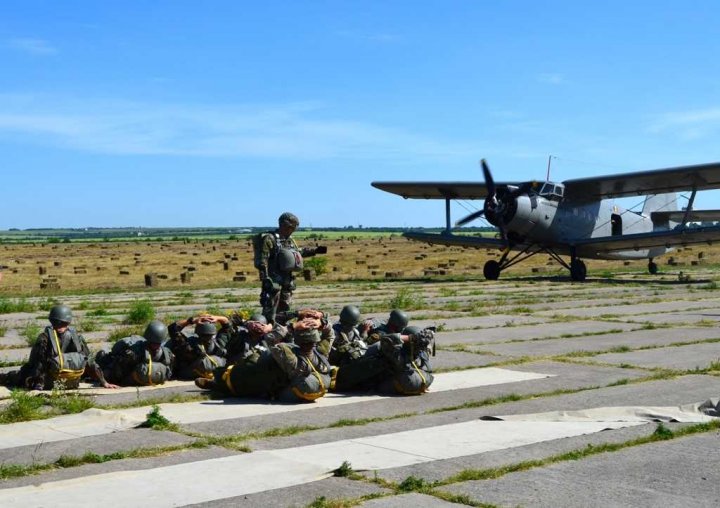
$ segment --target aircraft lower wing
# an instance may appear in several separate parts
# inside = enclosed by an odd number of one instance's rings
[[[494,249],[504,249],[506,245],[501,239],[474,236],[470,236],[446,234],[414,232],[411,231],[403,233],[403,236],[409,239],[432,244]],[[515,248],[521,248],[520,245]]]
[[[601,237],[575,241],[573,245],[579,250],[586,251],[592,250],[598,253],[617,251],[636,250],[646,249],[654,247],[669,247],[705,243],[709,244],[720,241],[720,226],[711,226],[707,227],[680,228],[669,230],[619,236]]]

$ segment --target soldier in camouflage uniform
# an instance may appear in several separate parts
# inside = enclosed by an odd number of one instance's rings
[[[395,393],[406,395],[416,395],[426,392],[434,380],[430,363],[430,347],[434,338],[434,332],[431,328],[422,329],[418,327],[411,326],[406,328],[399,334],[383,334],[378,345],[382,355],[387,360],[391,370],[391,376],[382,382],[379,387],[380,392]]]
[[[273,326],[269,324],[267,320],[263,314],[256,312],[250,316],[247,320],[242,320],[238,319],[231,334],[227,343],[227,361],[228,365],[236,364],[253,355],[268,350],[263,340],[266,333],[272,332]]]
[[[387,321],[382,321],[377,319],[373,319],[365,321],[360,328],[362,337],[365,339],[368,345],[378,342],[381,336],[387,334],[394,334],[402,332],[408,325],[409,319],[407,315],[404,311],[397,309],[393,309],[390,313],[389,317]]]
[[[296,287],[295,282],[295,274],[303,269],[302,257],[308,257],[327,252],[327,248],[323,246],[312,248],[299,248],[291,236],[299,225],[299,219],[291,213],[285,212],[278,219],[279,226],[277,230],[262,234],[259,239],[260,245],[256,245],[254,263],[259,272],[259,276],[262,283],[260,302],[263,308],[263,313],[270,323],[274,322],[276,313],[289,310],[291,306],[293,293]]]
[[[175,322],[168,326],[168,331],[171,338],[167,345],[175,357],[175,374],[178,379],[194,379],[200,377],[212,378],[214,369],[226,366],[227,349],[226,345],[231,333],[231,326],[228,317],[205,314]],[[194,334],[187,336],[183,333],[183,328],[195,324]],[[219,333],[217,329],[216,323],[222,325]]]
[[[228,347],[231,351],[233,363],[226,368],[219,368],[214,371],[212,379],[197,378],[195,384],[202,389],[210,389],[237,396],[279,398],[286,401],[309,400],[322,396],[329,387],[331,380],[324,377],[329,371],[329,365],[325,365],[327,352],[332,341],[332,331],[320,311],[305,309],[295,313],[297,321],[284,326],[277,323],[270,325],[262,314],[255,314],[244,323],[248,330],[243,330],[244,326],[239,328],[240,333],[233,336]],[[317,348],[297,345],[292,343],[293,339],[310,326],[317,334],[317,328],[321,328],[323,339],[319,348],[325,353],[314,354]],[[302,349],[307,355],[303,358],[297,358]],[[319,378],[312,374],[313,368],[318,372]],[[324,383],[324,392],[320,386],[320,382]],[[301,397],[296,396],[295,391],[300,393]]]
[[[84,338],[70,325],[73,317],[70,309],[63,305],[56,305],[50,310],[49,317],[50,325],[41,332],[31,350],[28,362],[23,365],[19,371],[8,373],[6,380],[7,384],[29,389],[44,390],[52,389],[56,382],[62,382],[65,386],[70,388],[77,387],[86,367],[90,353]]]
[[[325,395],[331,388],[334,382],[335,370],[330,364],[327,358],[333,339],[333,330],[324,317],[318,318],[307,316],[296,321],[289,329],[279,326],[265,337],[266,342],[273,357],[287,377],[287,385],[279,392],[279,400],[289,402],[311,402]],[[293,343],[285,342],[288,332],[292,337]]]
[[[329,356],[330,363],[335,366],[339,367],[348,364],[364,355],[367,348],[367,346],[357,327],[362,321],[360,310],[357,306],[351,305],[346,305],[341,310],[338,322],[333,325],[334,339]]]
[[[162,344],[168,337],[166,325],[159,321],[152,321],[148,325],[142,337],[134,336],[124,338],[115,343],[110,352],[102,351],[97,354],[95,360],[95,373],[102,387],[107,388],[118,388],[122,386],[147,385],[162,384],[171,377],[174,358],[172,352]]]

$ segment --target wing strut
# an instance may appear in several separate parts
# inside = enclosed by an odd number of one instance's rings
[[[693,204],[697,193],[697,189],[694,185],[688,203],[686,207],[686,211],[682,221],[681,227],[685,229],[689,216],[693,209]]]
[[[446,235],[450,235],[452,234],[451,229],[451,225],[450,202],[450,198],[446,197],[445,200],[446,225],[444,233]]]

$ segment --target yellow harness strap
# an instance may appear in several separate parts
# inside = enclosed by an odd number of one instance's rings
[[[59,338],[55,329],[53,327],[52,331],[55,344],[57,349],[59,360],[59,365],[60,369],[58,373],[58,378],[60,379],[74,381],[79,380],[84,372],[84,369],[75,370],[73,369],[64,369],[64,357],[61,346]]]
[[[314,366],[311,360],[307,358],[307,361],[311,369],[313,374],[317,379],[320,385],[320,391],[307,393],[303,392],[296,387],[292,387],[292,392],[301,399],[309,401],[313,401],[325,395],[327,392],[325,385],[322,380],[321,376]]]
[[[411,341],[410,346],[411,357],[413,360],[411,360],[411,364],[422,380],[422,384],[421,388],[417,391],[408,391],[402,388],[402,386],[395,380],[394,385],[397,391],[403,394],[411,395],[415,395],[420,394],[427,391],[427,379],[423,374],[421,369],[417,365],[414,360],[415,356],[414,353],[414,346]]]
[[[232,385],[231,380],[231,373],[234,366],[235,365],[230,365],[225,371],[222,375],[222,379],[225,384],[230,392],[234,395],[236,395],[236,392]]]

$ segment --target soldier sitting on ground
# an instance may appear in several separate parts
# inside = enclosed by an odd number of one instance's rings
[[[362,320],[360,310],[357,306],[351,305],[347,305],[342,308],[339,317],[339,321],[333,325],[334,338],[329,355],[329,360],[332,365],[337,366],[343,366],[363,356],[367,348],[366,344],[362,337],[358,327]]]
[[[174,356],[168,348],[163,346],[163,342],[168,339],[167,327],[160,321],[153,321],[148,324],[142,337],[132,336],[121,339],[114,344],[110,352],[102,351],[95,356],[95,373],[100,384],[105,388],[118,388],[122,386],[148,385],[161,384],[171,378]]]
[[[89,350],[83,337],[70,325],[73,318],[70,308],[64,305],[57,305],[51,308],[49,315],[50,326],[46,327],[39,335],[30,352],[29,359],[19,370],[9,373],[6,377],[6,383],[10,386],[39,390],[46,390],[53,389],[56,382],[62,382],[66,388],[73,388],[77,387],[87,365],[89,354]]]
[[[410,320],[404,311],[397,309],[393,309],[390,313],[389,317],[387,321],[383,321],[376,319],[366,320],[360,328],[361,334],[368,345],[373,344],[379,341],[382,335],[399,333],[407,327]]]
[[[214,369],[225,366],[227,353],[226,346],[231,331],[230,322],[228,317],[203,314],[199,316],[177,321],[168,326],[168,331],[171,338],[167,345],[175,357],[175,377],[179,379],[194,379],[198,377],[211,378]],[[183,332],[183,328],[195,324],[194,335],[186,336]],[[219,334],[215,323],[221,324],[221,329]]]
[[[247,320],[243,320],[238,316],[234,318],[233,324],[235,324],[234,328],[227,343],[227,361],[228,365],[236,364],[253,355],[268,350],[263,340],[265,334],[270,332],[273,328],[262,313],[256,312],[250,316]]]
[[[273,357],[286,376],[286,386],[279,392],[279,400],[289,402],[311,402],[325,395],[330,388],[333,381],[334,371],[327,358],[333,339],[333,332],[325,317],[318,311],[306,311],[300,319],[286,327],[278,326],[266,336],[265,340]],[[292,336],[293,343],[286,342],[287,334]]]
[[[354,358],[338,368],[334,390],[338,392],[375,390],[385,393],[394,393],[406,395],[413,395],[425,392],[433,381],[432,371],[429,359],[429,348],[434,336],[433,330],[428,328],[423,330],[417,327],[407,327],[400,333],[380,333],[376,330],[377,338],[375,343],[368,347],[362,356]]]
[[[379,391],[387,393],[396,393],[404,395],[416,395],[426,392],[434,379],[430,362],[430,349],[434,336],[434,331],[429,328],[423,329],[413,326],[408,326],[399,334],[386,334],[381,337],[379,346],[382,356],[388,361],[391,371],[391,376],[380,384]]]

